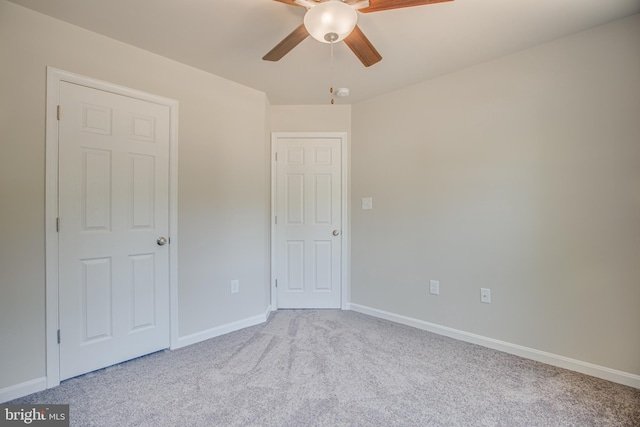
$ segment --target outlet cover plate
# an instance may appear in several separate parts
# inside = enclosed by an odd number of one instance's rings
[[[373,209],[373,206],[372,197],[363,197],[362,200],[362,210],[369,210]]]
[[[481,302],[484,303],[491,303],[491,289],[487,288],[481,288]]]
[[[429,285],[430,283],[430,293],[435,295],[439,295],[439,281],[435,280],[430,280]]]
[[[231,283],[231,292],[232,294],[239,293],[239,280],[232,280]]]

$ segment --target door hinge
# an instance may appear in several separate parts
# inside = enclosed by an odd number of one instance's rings
[[[57,120],[60,121],[61,117],[61,106],[59,105],[57,105],[56,116],[57,116]]]
[[[57,343],[60,344],[61,342],[61,338],[59,337],[61,337],[60,333],[60,329],[58,329],[57,332]]]
[[[58,218],[60,217],[56,218],[56,231],[59,232],[60,230],[60,218]]]
[[[278,161],[278,154],[276,151],[275,156],[275,161]]]
[[[278,285],[278,281],[276,278],[275,282],[275,286],[277,289]]]
[[[275,223],[277,226],[277,216],[275,216]]]

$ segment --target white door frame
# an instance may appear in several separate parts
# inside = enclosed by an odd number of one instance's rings
[[[59,209],[58,204],[58,166],[59,158],[58,121],[57,117],[58,113],[60,86],[62,82],[68,82],[170,107],[169,173],[169,234],[170,240],[169,253],[170,333],[170,348],[176,348],[178,344],[178,290],[177,285],[178,273],[177,268],[178,250],[177,207],[178,127],[178,102],[173,100],[64,71],[51,67],[47,67],[46,112],[46,128],[45,143],[46,149],[45,232],[45,294],[46,326],[45,330],[46,344],[46,373],[47,389],[60,384],[60,360],[58,338],[59,318],[58,281],[59,265],[57,221]]]
[[[349,142],[346,132],[273,132],[271,136],[271,306],[272,310],[278,310],[277,291],[276,287],[277,271],[276,230],[275,223],[277,200],[277,164],[276,157],[278,138],[339,138],[341,150],[341,222],[342,226],[341,253],[341,308],[345,310],[349,309],[350,295],[350,272],[350,241],[349,186],[350,182],[349,177]]]

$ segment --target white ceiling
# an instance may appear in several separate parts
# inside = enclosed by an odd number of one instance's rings
[[[262,61],[262,57],[302,22],[305,9],[269,0],[9,0],[15,3],[104,35],[266,92],[271,104],[325,104],[330,102],[330,47],[309,37],[278,62]],[[378,63],[366,69],[342,42],[335,46],[334,87],[350,87],[351,97],[338,99],[337,103],[354,103],[402,87],[461,69],[640,12],[640,0],[457,0],[450,2],[359,15],[358,25],[384,58]]]

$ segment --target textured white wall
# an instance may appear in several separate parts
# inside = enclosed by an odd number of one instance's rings
[[[352,111],[352,302],[504,341],[640,375],[640,145],[640,15],[623,20],[354,105]],[[479,287],[492,288],[492,305],[479,303]],[[440,296],[428,295],[428,279],[440,280]],[[360,197],[373,196],[373,211],[360,210]]]
[[[347,132],[349,137],[351,129],[351,105],[329,105],[306,105],[302,106],[294,105],[277,105],[271,106],[271,130],[274,132]]]
[[[4,1],[0,0],[0,121],[2,154],[0,158],[0,234],[3,240],[0,256],[0,389],[45,376],[44,321],[44,202],[45,186],[44,155],[45,83],[46,65],[178,100],[179,108],[179,312],[180,337],[266,313],[269,287],[269,190],[268,101],[263,93],[81,29]],[[230,294],[231,279],[239,279],[241,291],[235,295]]]

